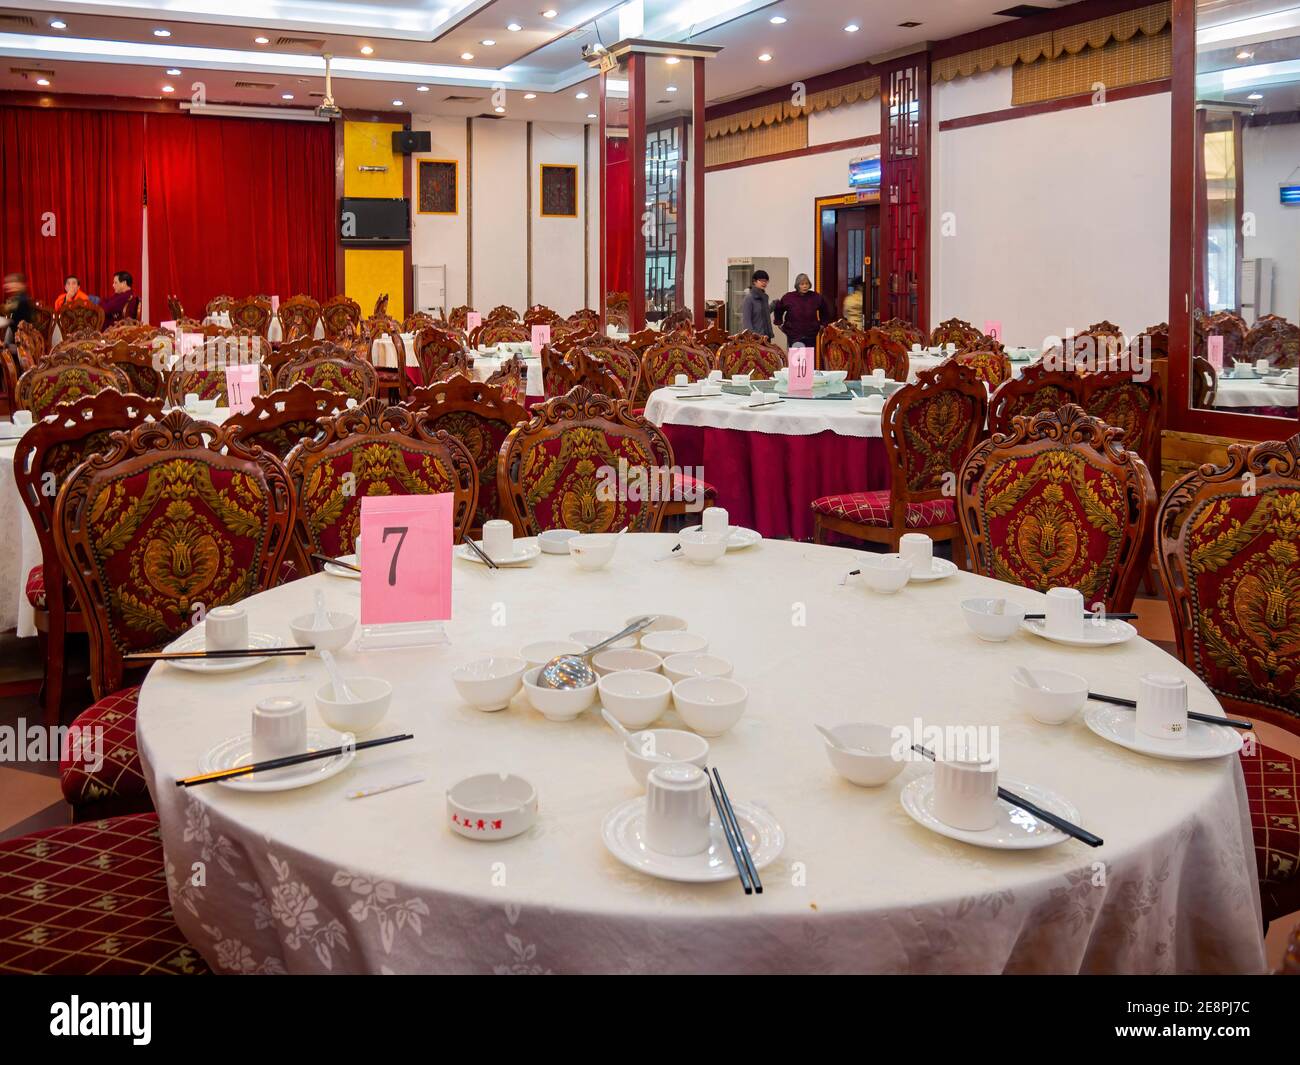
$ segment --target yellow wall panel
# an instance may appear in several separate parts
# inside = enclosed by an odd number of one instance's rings
[[[350,248],[344,250],[344,277],[346,294],[359,303],[363,317],[368,317],[373,311],[377,298],[385,292],[390,296],[388,314],[400,322],[405,319],[404,292],[404,257],[401,249],[362,249]]]
[[[403,173],[406,157],[392,152],[392,134],[405,128],[400,124],[350,121],[344,123],[344,196],[349,197],[401,198],[403,194]],[[344,271],[345,293],[360,304],[363,316],[371,315],[378,295],[389,294],[389,314],[400,322],[405,318],[404,292],[405,286],[404,255],[402,249],[364,249],[350,248],[344,250]],[[358,170],[362,166],[385,166],[386,172]]]

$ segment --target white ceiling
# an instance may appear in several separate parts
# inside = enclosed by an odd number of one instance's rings
[[[470,115],[494,112],[493,87],[504,91],[504,117],[583,122],[595,109],[595,80],[580,57],[583,45],[621,39],[619,0],[291,0],[168,0],[166,12],[136,0],[88,0],[74,4],[32,0],[22,9],[0,8],[0,89],[164,98],[163,85],[174,86],[169,98],[188,99],[199,81],[209,102],[312,107],[323,88],[323,53],[333,54],[334,98],[342,108],[413,111],[419,114]],[[711,103],[783,85],[858,62],[1011,20],[992,14],[1010,5],[1009,0],[874,0],[857,6],[838,0],[643,0],[643,30],[636,36],[719,46],[724,50],[707,64],[707,96]],[[35,86],[35,74],[14,73],[13,67],[48,71],[49,88]],[[1056,8],[1076,0],[1034,0],[1039,7]],[[858,32],[844,32],[849,21],[861,24]],[[53,29],[51,19],[62,19],[67,28]],[[170,30],[167,38],[154,36],[154,29]],[[540,13],[549,7],[557,13],[549,20]]]

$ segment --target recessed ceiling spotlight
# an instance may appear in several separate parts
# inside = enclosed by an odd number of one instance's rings
[[[1246,49],[1241,49],[1236,55],[1237,60],[1247,61],[1254,58],[1254,52]]]
[[[422,92],[426,92],[430,91],[429,87],[425,85],[417,86],[417,91]]]
[[[506,109],[504,106],[496,106],[493,110],[497,113],[504,113]]]
[[[162,86],[162,93],[170,93],[174,92],[174,87],[170,84]]]
[[[281,98],[286,101],[290,101],[294,99],[294,94],[290,93],[283,93]]]
[[[154,36],[162,38],[171,37],[171,31],[164,28],[155,28],[152,32]]]
[[[671,85],[666,87],[666,91],[671,93],[673,92],[677,92],[678,90],[676,86]]]
[[[588,113],[586,117],[593,120],[598,118],[598,115],[594,113]]]
[[[772,54],[764,52],[757,57],[760,62],[769,62],[772,58]]]
[[[369,55],[373,54],[374,50],[372,46],[367,44],[361,46],[359,50],[360,50],[361,54],[369,56]]]
[[[483,46],[490,47],[494,46],[497,42],[493,39],[485,39],[480,42]]]
[[[164,72],[169,76],[173,77],[177,77],[181,76],[183,72],[177,68],[169,68]]]
[[[774,25],[781,25],[786,23],[788,21],[784,16],[776,15],[770,18],[769,22]]]
[[[512,22],[507,25],[508,31],[513,32],[518,32],[522,30],[522,26],[516,22]]]
[[[557,11],[554,9],[547,9],[541,12],[542,17],[549,19],[554,19],[557,15]]]
[[[403,101],[400,99],[395,99],[391,101],[393,107],[399,107],[403,106]]]
[[[536,98],[538,94],[531,92],[525,93],[523,98],[526,100],[531,100]]]
[[[674,56],[670,56],[665,59],[666,65],[677,65],[680,61],[680,57]]]
[[[858,32],[860,28],[858,24],[854,23],[849,23],[844,27],[844,31],[849,33],[853,33]]]
[[[580,91],[576,93],[576,98],[580,100],[587,99],[589,95],[586,91]]]
[[[474,54],[470,52],[466,51],[461,54],[460,58],[464,61],[470,61],[474,59]]]
[[[50,83],[49,79],[42,77],[36,80],[36,85],[43,87],[48,87]]]
[[[1248,95],[1247,99],[1250,100],[1255,101],[1263,99],[1263,93],[1253,92]]]
[[[256,44],[260,45],[264,45],[269,43],[269,38],[262,36],[258,36],[254,39]]]
[[[66,29],[67,25],[66,22],[60,19],[55,18],[50,20],[48,24],[52,29],[59,30]]]

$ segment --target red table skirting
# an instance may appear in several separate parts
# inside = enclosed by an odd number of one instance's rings
[[[882,439],[844,436],[829,431],[807,436],[768,434],[741,430],[667,424],[661,426],[672,445],[677,466],[702,468],[702,477],[717,489],[717,504],[728,509],[731,523],[755,529],[767,538],[811,539],[813,530],[812,500],[827,494],[884,489],[890,487],[890,474]]]

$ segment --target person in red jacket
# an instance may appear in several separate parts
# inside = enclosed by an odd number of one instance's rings
[[[822,328],[833,320],[833,312],[826,300],[814,290],[807,274],[799,273],[795,280],[795,289],[781,297],[773,307],[773,319],[786,335],[790,347],[799,342],[808,347],[815,347],[817,336]]]
[[[56,298],[53,309],[56,314],[67,304],[81,302],[88,303],[92,302],[89,297],[79,286],[79,279],[74,275],[69,275],[65,278],[64,287],[64,292]]]

